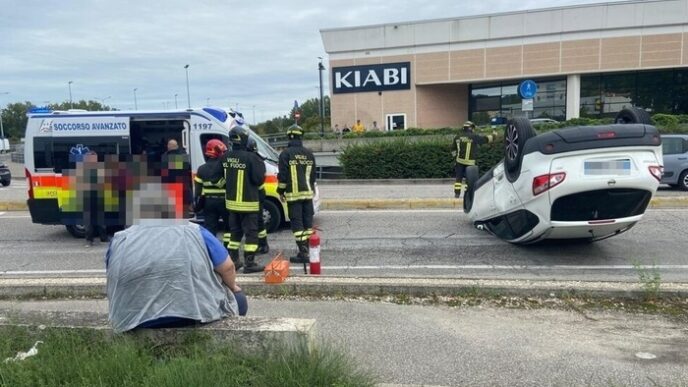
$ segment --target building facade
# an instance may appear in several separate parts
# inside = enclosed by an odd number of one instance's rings
[[[469,119],[479,124],[486,124],[493,118],[529,117],[562,120],[580,117],[601,117],[613,115],[625,106],[638,106],[654,113],[688,113],[688,0],[659,0],[655,1],[627,1],[447,19],[321,30],[324,47],[329,56],[332,126],[350,127],[359,119],[369,130],[375,121],[382,130],[405,129],[411,127],[431,128],[454,127]],[[531,104],[525,103],[517,88],[525,80],[534,80],[538,88]]]

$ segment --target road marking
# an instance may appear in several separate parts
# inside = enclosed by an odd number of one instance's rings
[[[2,212],[0,215],[2,218],[3,219],[22,219],[31,218],[31,217],[27,215],[28,216],[6,215],[8,216],[4,215],[7,214],[6,212]]]
[[[322,270],[416,270],[420,269],[441,270],[447,270],[451,269],[458,270],[571,270],[573,271],[578,270],[582,271],[587,270],[631,270],[636,268],[632,265],[601,265],[597,266],[587,265],[554,265],[550,266],[540,265],[533,266],[521,265],[515,265],[511,266],[507,265],[364,265],[360,266],[323,266]],[[7,275],[59,275],[82,274],[105,274],[105,269],[85,269],[83,270],[48,270],[26,271],[4,271],[0,272],[0,276]],[[688,270],[688,265],[657,265],[651,266],[660,270]]]
[[[6,212],[0,212],[0,216],[6,215],[5,214]]]

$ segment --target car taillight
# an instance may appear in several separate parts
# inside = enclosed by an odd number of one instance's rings
[[[533,195],[536,196],[558,185],[563,182],[566,176],[566,172],[561,172],[559,173],[542,175],[534,178],[532,186]]]
[[[657,179],[660,182],[663,174],[663,167],[661,166],[649,166],[649,171],[653,177]]]
[[[28,185],[28,195],[30,199],[34,199],[33,188],[33,186],[31,176],[31,175],[26,167],[25,170],[25,175]]]
[[[597,137],[600,139],[607,139],[614,138],[616,137],[616,133],[612,131],[607,131],[609,132],[602,132],[597,134]]]

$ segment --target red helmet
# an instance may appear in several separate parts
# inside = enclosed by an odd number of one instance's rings
[[[211,139],[206,143],[205,150],[205,155],[212,158],[217,158],[221,156],[227,149],[226,145],[220,140],[216,139]]]

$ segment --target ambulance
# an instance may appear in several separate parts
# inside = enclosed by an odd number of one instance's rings
[[[70,194],[64,191],[63,171],[75,168],[76,157],[90,151],[98,153],[101,159],[105,155],[146,154],[149,158],[163,155],[168,140],[176,139],[189,156],[192,175],[206,160],[204,152],[206,142],[212,139],[219,139],[228,144],[228,131],[233,125],[240,124],[248,129],[250,137],[256,140],[258,152],[265,161],[266,168],[265,183],[267,197],[263,213],[267,230],[272,233],[288,220],[287,206],[277,194],[278,153],[244,123],[241,113],[213,107],[179,110],[119,111],[86,111],[82,110],[52,111],[40,108],[29,111],[25,139],[25,171],[28,187],[28,205],[33,223],[52,225],[64,224],[61,213],[62,201]],[[76,237],[83,237],[86,231],[82,224],[65,224],[70,234]],[[314,208],[317,214],[320,202],[317,185],[315,189]]]

